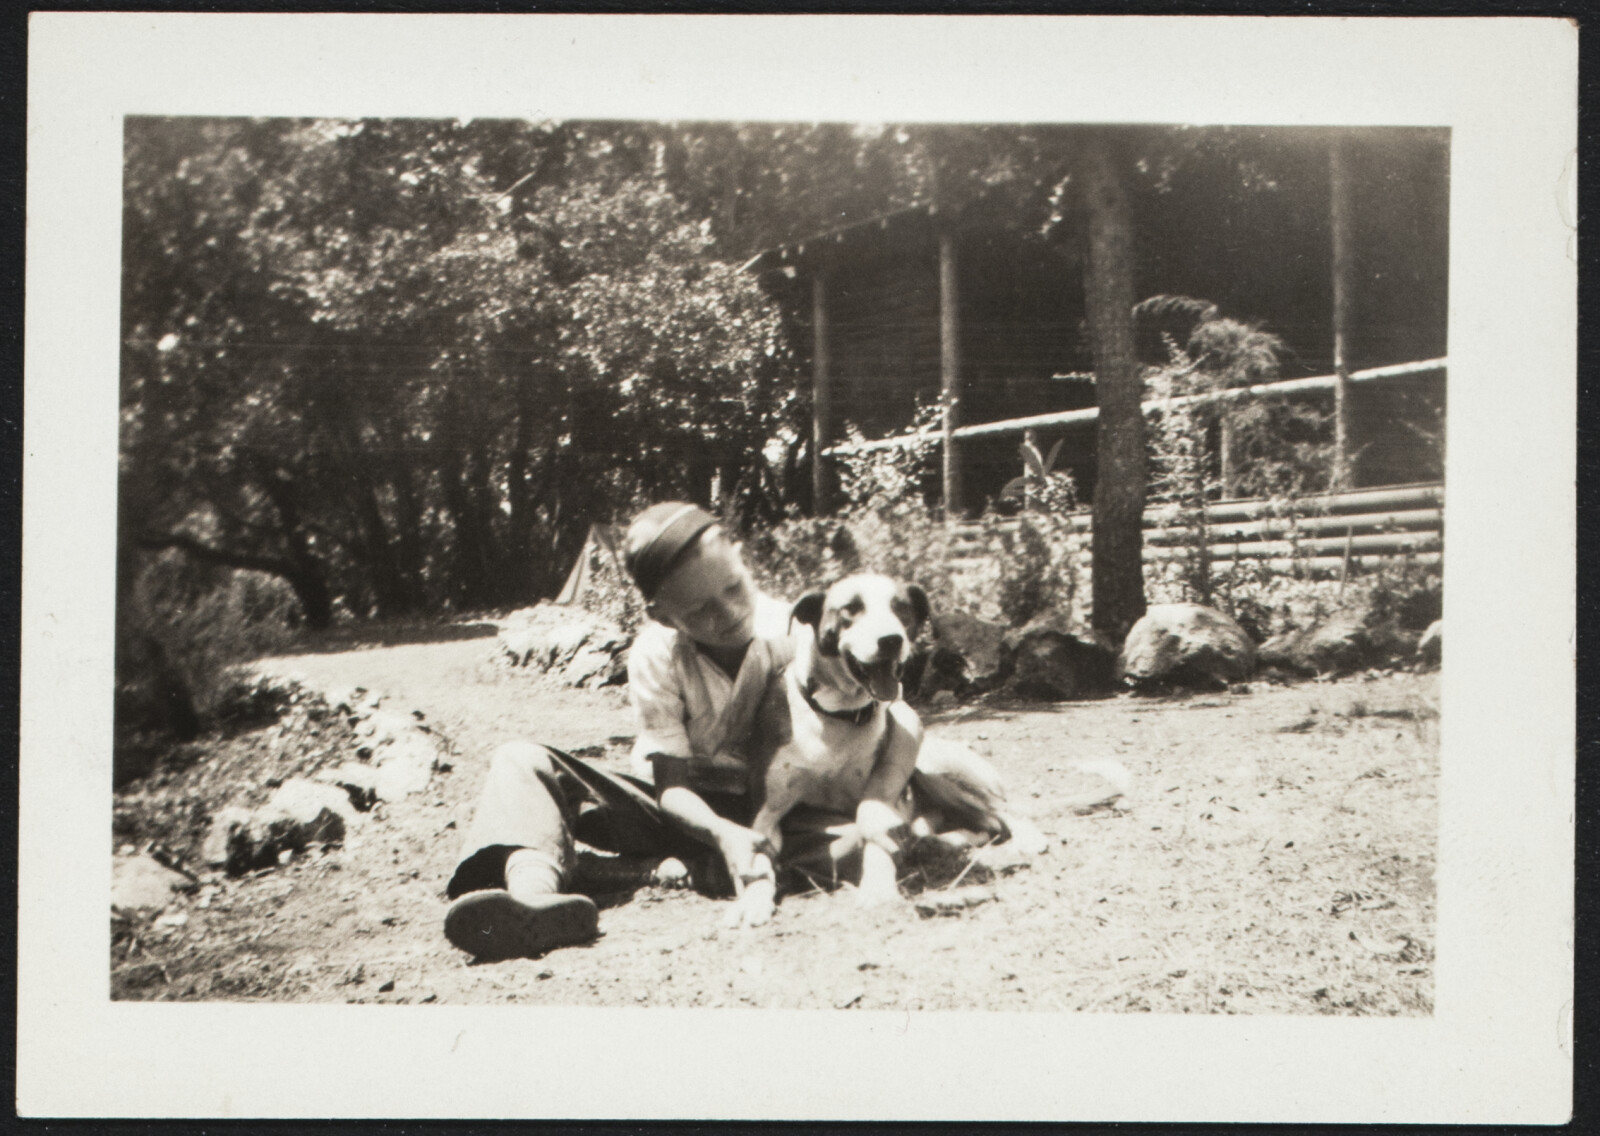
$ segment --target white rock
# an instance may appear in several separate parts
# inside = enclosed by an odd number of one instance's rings
[[[342,836],[344,821],[353,820],[354,810],[346,793],[337,786],[301,778],[292,778],[279,787],[268,802],[256,815],[257,819],[272,821],[287,819],[310,830],[315,830],[319,824],[327,824],[322,814],[331,813],[339,818],[338,830]]]
[[[191,882],[187,877],[164,866],[146,856],[116,857],[113,861],[111,906],[126,909],[160,909],[172,901],[175,891],[190,886]]]
[[[1189,684],[1221,685],[1249,678],[1257,662],[1254,643],[1237,623],[1222,612],[1194,603],[1153,605],[1128,633],[1118,661],[1118,673],[1139,686],[1170,679]]]
[[[252,815],[246,810],[238,807],[228,807],[221,810],[214,816],[202,848],[202,859],[208,867],[219,867],[229,863],[231,845],[237,834],[248,833]]]

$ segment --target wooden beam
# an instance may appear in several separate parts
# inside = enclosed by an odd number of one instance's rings
[[[941,226],[938,235],[939,270],[941,387],[943,408],[942,428],[943,436],[943,511],[947,519],[961,515],[964,497],[959,445],[957,439],[961,407],[958,266],[954,235],[948,226]]]
[[[830,338],[826,274],[819,270],[812,278],[813,362],[813,418],[812,471],[813,515],[822,516],[828,512],[831,504],[831,483],[828,457],[832,431],[832,398],[830,364]]]

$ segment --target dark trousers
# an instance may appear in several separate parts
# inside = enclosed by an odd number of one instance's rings
[[[548,746],[515,741],[495,749],[473,820],[465,834],[460,857],[446,893],[452,899],[472,891],[505,887],[505,862],[512,851],[528,848],[559,868],[563,889],[570,885],[576,861],[576,842],[618,854],[676,856],[687,861],[703,857],[709,848],[684,831],[662,812],[650,783],[627,775],[611,773]],[[804,876],[845,879],[856,869],[858,843],[852,817],[803,806],[784,820],[783,866]],[[707,804],[719,815],[745,825],[751,820],[745,797],[702,792]],[[712,857],[714,874],[720,874],[720,861]]]

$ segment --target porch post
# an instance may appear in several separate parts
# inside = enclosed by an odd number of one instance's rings
[[[820,266],[812,278],[813,365],[813,404],[812,473],[813,515],[822,516],[828,512],[831,502],[828,460],[824,453],[832,441],[832,400],[829,349],[830,345],[826,277],[825,271]]]
[[[1346,489],[1351,486],[1353,457],[1350,430],[1351,417],[1348,342],[1353,263],[1352,253],[1349,174],[1347,165],[1346,138],[1335,135],[1330,149],[1330,197],[1333,289],[1333,362],[1335,373],[1335,421],[1333,489]]]
[[[964,498],[962,472],[957,441],[953,432],[960,424],[960,357],[957,258],[954,235],[948,225],[941,225],[938,234],[940,317],[941,383],[943,410],[943,509],[946,520],[960,517]]]

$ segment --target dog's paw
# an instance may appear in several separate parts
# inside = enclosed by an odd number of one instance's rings
[[[1030,821],[1016,817],[1006,817],[1006,823],[1010,833],[1009,844],[1013,846],[1016,854],[1029,857],[1044,855],[1050,847],[1049,839]]]
[[[873,884],[864,883],[856,891],[856,901],[859,906],[870,909],[881,908],[899,902],[902,897],[897,885],[892,879],[885,883]]]
[[[857,903],[864,907],[879,907],[896,902],[901,898],[896,879],[896,867],[892,858],[875,845],[867,845],[861,878],[856,894]]]
[[[756,880],[746,885],[743,894],[736,899],[723,917],[723,926],[731,930],[747,927],[760,927],[770,922],[775,912],[775,884],[770,880]]]

